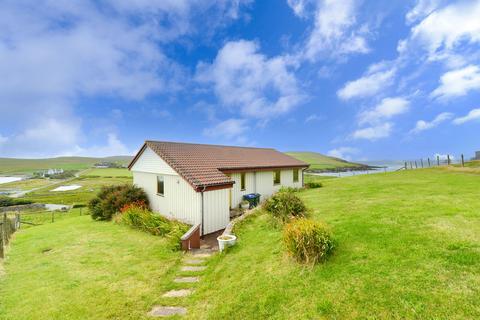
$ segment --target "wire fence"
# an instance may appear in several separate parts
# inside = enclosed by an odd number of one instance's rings
[[[430,157],[417,159],[413,160],[404,161],[404,165],[401,169],[409,170],[426,168],[444,166],[455,165],[465,167],[468,162],[472,160],[480,160],[475,158],[467,158],[462,154],[458,156],[448,154],[446,155],[437,155],[431,158]]]

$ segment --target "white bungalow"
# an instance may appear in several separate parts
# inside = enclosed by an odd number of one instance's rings
[[[303,162],[270,148],[257,148],[166,142],[146,141],[128,167],[133,173],[134,184],[144,189],[148,196],[152,210],[161,214],[193,225],[201,224],[201,234],[208,234],[225,228],[230,220],[230,209],[238,207],[246,194],[255,193],[260,194],[262,200],[270,196],[283,186],[296,187],[303,187],[303,171],[309,166]]]

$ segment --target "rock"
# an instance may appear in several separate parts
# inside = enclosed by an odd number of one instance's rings
[[[203,271],[207,268],[204,266],[182,266],[181,269],[181,271],[191,271],[196,272]]]
[[[179,283],[190,283],[199,282],[199,278],[197,277],[179,277],[174,279],[174,282]]]

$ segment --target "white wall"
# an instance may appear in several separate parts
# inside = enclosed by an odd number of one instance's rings
[[[229,189],[222,189],[218,190],[208,191],[204,192],[204,233],[206,234],[214,232],[225,228],[230,221],[229,198]]]
[[[144,189],[148,196],[152,210],[168,217],[173,218],[191,224],[201,223],[201,217],[200,213],[201,203],[200,193],[198,193],[181,177],[177,175],[170,175],[139,172],[133,171],[134,184]],[[164,195],[162,196],[157,194],[157,175],[162,175],[164,178]]]
[[[178,173],[173,169],[161,158],[152,150],[148,147],[147,147],[131,168],[131,171],[154,173],[161,173],[171,175],[178,175]]]
[[[255,177],[256,173],[252,172],[245,172],[245,190],[241,191],[241,173],[234,173],[230,174],[231,179],[235,182],[231,190],[231,204],[232,208],[237,208],[243,199],[243,195],[252,193],[256,193],[256,181]]]

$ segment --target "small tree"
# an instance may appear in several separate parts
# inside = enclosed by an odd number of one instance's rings
[[[90,201],[88,206],[90,211],[91,217],[96,220],[111,220],[113,215],[126,205],[130,203],[139,202],[143,202],[148,206],[149,202],[146,194],[142,189],[132,185],[121,185],[117,186],[104,186],[99,192],[96,197]]]

